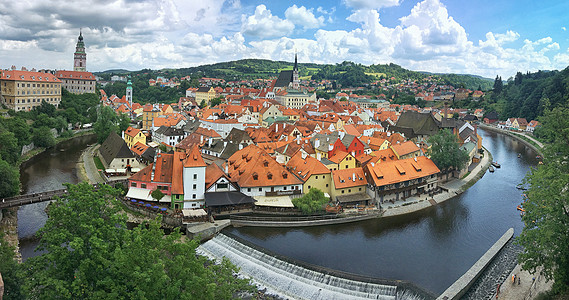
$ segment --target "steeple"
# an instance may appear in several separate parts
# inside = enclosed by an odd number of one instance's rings
[[[297,54],[295,50],[295,60],[293,70],[294,70],[298,71],[297,64]]]
[[[298,71],[297,54],[295,50],[295,60],[292,75],[292,88],[298,90],[300,89],[300,84]]]
[[[130,77],[127,84],[126,93],[126,97],[125,97],[127,101],[128,102],[130,107],[132,108],[132,102],[133,92],[132,83],[130,79]]]
[[[76,46],[76,50],[74,54],[74,71],[86,71],[86,58],[85,45],[83,41],[82,31],[80,29],[80,33]]]

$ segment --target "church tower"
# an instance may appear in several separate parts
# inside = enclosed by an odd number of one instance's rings
[[[129,79],[127,84],[126,93],[126,100],[129,104],[130,107],[132,107],[132,102],[133,92],[132,83],[130,79]]]
[[[300,84],[298,71],[297,60],[297,55],[295,52],[295,60],[293,69],[292,80],[292,88],[298,90],[300,89]]]
[[[82,72],[86,71],[86,60],[85,43],[84,45],[82,34],[80,30],[80,35],[79,35],[77,44],[76,45],[76,50],[74,54],[74,71],[82,71]]]

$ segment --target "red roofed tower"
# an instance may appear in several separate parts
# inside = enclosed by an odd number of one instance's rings
[[[77,44],[76,45],[76,50],[74,54],[74,71],[78,71],[85,72],[86,70],[86,58],[85,45],[83,41],[83,39],[81,31],[80,30],[80,35],[79,35]]]

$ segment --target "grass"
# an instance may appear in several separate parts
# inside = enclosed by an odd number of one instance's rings
[[[104,170],[105,169],[103,164],[102,163],[99,157],[98,156],[94,156],[93,159],[95,164],[97,168],[97,169],[102,170]]]
[[[370,75],[375,77],[378,78],[384,76],[382,77],[386,77],[388,76],[384,73],[370,72],[365,72],[366,75]]]

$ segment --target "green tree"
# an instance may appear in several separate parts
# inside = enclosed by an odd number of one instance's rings
[[[117,116],[113,109],[107,106],[101,106],[98,113],[97,120],[93,127],[96,134],[98,142],[102,144],[113,130],[118,133]]]
[[[25,145],[28,145],[31,141],[31,129],[24,118],[18,117],[8,118],[3,120],[6,128],[13,133],[18,140],[18,144],[20,148]]]
[[[214,107],[222,103],[223,100],[225,99],[224,96],[218,96],[220,97],[213,98],[210,103],[210,106],[213,107]]]
[[[130,125],[130,121],[132,120],[130,118],[127,114],[123,113],[122,112],[118,118],[118,126],[119,132],[125,131]]]
[[[22,271],[19,264],[15,261],[15,248],[10,246],[4,239],[2,234],[0,232],[0,273],[4,282],[4,300],[19,299],[25,299],[22,288],[24,279]]]
[[[18,194],[20,187],[19,174],[18,169],[12,166],[7,162],[0,158],[0,198],[4,198],[14,196]]]
[[[316,188],[311,188],[308,193],[299,198],[296,198],[292,200],[293,205],[299,209],[305,214],[312,214],[324,211],[325,207],[324,207],[329,201],[322,191]]]
[[[531,170],[523,180],[529,189],[525,192],[526,199],[523,205],[525,212],[522,218],[525,226],[516,241],[525,248],[518,258],[524,269],[534,272],[542,266],[545,278],[554,280],[553,291],[560,293],[569,293],[569,235],[567,230],[569,222],[569,150],[567,146],[569,142],[569,108],[566,106],[547,111],[542,121],[544,138],[549,142],[543,151],[544,155],[543,164]]]
[[[460,148],[458,138],[452,134],[450,130],[445,129],[438,132],[438,133],[428,138],[428,142],[432,145],[429,151],[430,158],[437,166],[440,169],[447,172],[453,169],[459,170],[466,166],[469,159],[468,153]]]
[[[152,199],[153,198],[159,201],[164,197],[164,193],[158,189],[156,189],[151,192]]]
[[[32,298],[43,299],[231,299],[234,291],[251,288],[248,281],[234,276],[236,268],[225,261],[218,265],[208,262],[206,258],[196,255],[197,242],[184,239],[178,230],[166,236],[161,229],[159,219],[131,230],[126,229],[126,215],[119,213],[120,207],[117,202],[120,191],[107,185],[102,185],[96,190],[85,182],[77,185],[67,185],[68,194],[63,198],[53,203],[49,211],[50,216],[45,225],[40,231],[39,250],[48,250],[44,254],[29,259],[25,264],[27,276],[33,279],[26,282],[26,289]]]
[[[0,157],[9,163],[13,165],[17,162],[20,156],[21,149],[18,144],[18,141],[13,132],[0,128]]]
[[[32,140],[34,144],[36,147],[40,147],[47,148],[55,146],[56,142],[56,141],[49,127],[45,126],[42,126],[42,127],[35,129],[33,135]]]

